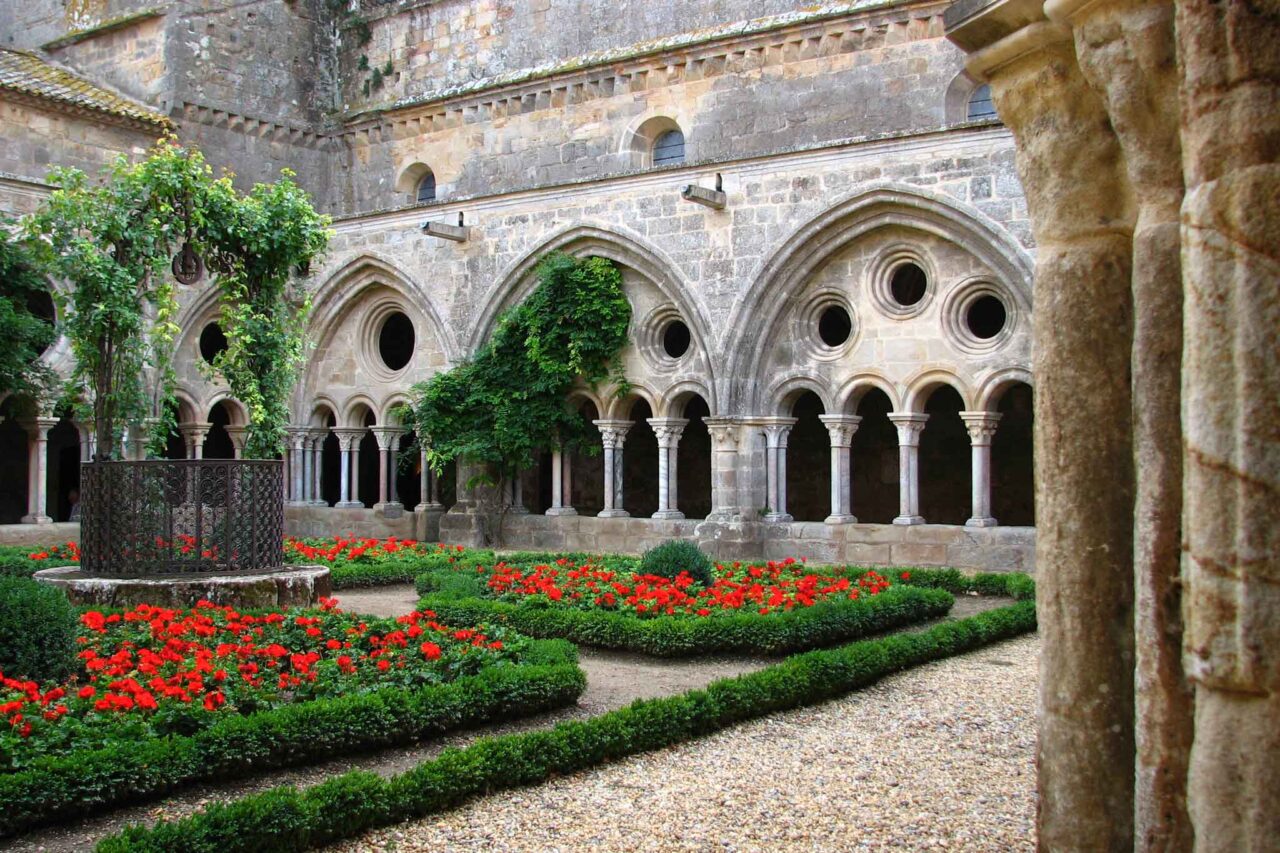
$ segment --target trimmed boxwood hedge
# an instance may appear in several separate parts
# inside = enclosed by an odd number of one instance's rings
[[[328,565],[331,571],[331,578],[334,590],[370,587],[401,583],[411,583],[424,572],[441,571],[479,565],[492,565],[495,560],[494,551],[468,549],[461,552],[442,551],[368,562],[339,561]],[[295,564],[306,561],[294,554],[287,562]]]
[[[665,616],[646,618],[603,610],[574,610],[532,600],[517,603],[481,598],[482,585],[467,573],[435,572],[418,577],[417,588],[424,595],[419,607],[435,611],[443,621],[469,624],[477,622],[504,624],[530,636],[545,638],[559,637],[590,646],[630,651],[661,657],[681,657],[721,653],[780,655],[836,644],[946,615],[955,601],[945,589],[894,585],[878,595],[824,602],[778,614],[762,615],[752,612],[720,614],[711,617]]]
[[[670,698],[639,701],[626,708],[583,721],[563,723],[550,730],[482,739],[465,748],[445,750],[440,756],[388,780],[367,772],[350,772],[308,789],[283,787],[225,804],[214,805],[189,817],[149,828],[134,826],[99,842],[100,853],[141,852],[307,850],[376,828],[444,811],[479,795],[540,782],[634,754],[662,748],[774,712],[816,703],[866,686],[891,673],[972,650],[1035,629],[1034,604],[1022,600],[1010,606],[934,626],[922,632],[901,634],[798,655],[768,668]]]
[[[586,687],[586,677],[577,664],[577,649],[563,641],[534,641],[522,664],[493,668],[443,684],[410,689],[396,688],[295,704],[246,716],[229,717],[194,735],[115,744],[107,748],[44,759],[23,770],[0,775],[0,838],[58,818],[158,796],[187,783],[231,778],[272,768],[304,764],[351,752],[411,742],[452,730],[540,713],[574,703]]]

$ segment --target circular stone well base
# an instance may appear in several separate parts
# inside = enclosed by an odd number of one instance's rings
[[[179,574],[160,577],[123,578],[86,575],[76,565],[41,570],[32,575],[36,580],[63,588],[74,605],[128,608],[142,603],[178,609],[190,608],[201,600],[239,609],[267,609],[310,606],[319,597],[329,597],[332,593],[330,570],[322,566],[290,566],[276,570],[237,574]]]

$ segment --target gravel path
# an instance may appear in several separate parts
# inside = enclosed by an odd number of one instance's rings
[[[845,698],[733,728],[712,737],[518,791],[498,793],[441,816],[369,833],[357,840],[328,848],[336,853],[447,851],[663,851],[1034,850],[1034,747],[1037,638],[1032,635],[902,673]]]
[[[33,853],[40,851],[90,851],[98,839],[131,823],[147,823],[184,816],[214,802],[227,801],[282,785],[308,786],[356,768],[387,775],[398,774],[432,757],[448,746],[462,746],[480,736],[510,733],[551,726],[562,721],[585,718],[622,707],[637,699],[673,695],[703,686],[719,679],[753,671],[776,661],[768,659],[743,657],[700,658],[694,661],[665,660],[630,654],[580,649],[580,663],[588,677],[588,688],[575,707],[398,748],[340,757],[324,763],[270,772],[254,777],[220,783],[195,785],[163,800],[125,808],[29,833],[16,839],[0,840],[0,850]],[[412,610],[418,600],[412,585],[397,585],[373,589],[344,591],[338,595],[342,609],[374,615],[398,615]],[[958,618],[1007,603],[1005,599],[959,597],[950,616]]]

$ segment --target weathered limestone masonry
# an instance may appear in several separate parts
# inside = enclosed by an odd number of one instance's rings
[[[1280,836],[1280,482],[1280,304],[1275,247],[1280,236],[1280,114],[1275,108],[1280,80],[1280,10],[1275,5],[1053,0],[1046,2],[959,2],[948,13],[949,37],[971,53],[969,72],[991,82],[996,104],[1013,132],[1038,248],[1036,280],[1037,455],[1039,609],[1046,645],[1042,661],[1039,841],[1042,849],[1265,850]],[[1068,317],[1056,312],[1083,291],[1107,287],[1116,313],[1128,259],[1128,197],[1136,208],[1132,234],[1133,334],[1117,314],[1109,326],[1087,306],[1073,306],[1072,323],[1091,326],[1091,358],[1052,359],[1070,340]],[[1123,471],[1131,444],[1138,488],[1133,496],[1121,488],[1083,488],[1095,471]],[[1133,428],[1128,432],[1127,387],[1099,395],[1098,377],[1123,375],[1132,364]],[[1111,560],[1080,561],[1090,542],[1107,545]],[[1134,546],[1131,575],[1124,546],[1130,519]],[[1077,276],[1059,275],[1074,252]],[[1072,536],[1057,535],[1069,518],[1076,519]],[[1081,445],[1081,430],[1094,433],[1096,445]],[[1130,577],[1137,597],[1128,611]]]

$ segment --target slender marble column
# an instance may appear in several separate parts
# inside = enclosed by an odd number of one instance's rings
[[[576,509],[570,505],[568,476],[569,454],[565,453],[562,447],[558,447],[552,451],[551,465],[552,487],[552,506],[547,510],[546,515],[553,516],[562,516],[577,515]]]
[[[394,469],[400,437],[407,433],[404,428],[392,426],[372,427],[379,450],[379,499],[375,508],[400,507],[394,492]]]
[[[233,455],[235,459],[239,459],[243,457],[248,435],[248,428],[245,426],[227,426],[225,429],[233,446]]]
[[[328,504],[322,497],[321,481],[324,444],[329,434],[329,429],[324,427],[310,429],[312,448],[311,452],[312,460],[312,475],[310,491],[310,504],[318,506],[324,506]]]
[[[991,515],[991,443],[1002,415],[991,412],[977,411],[959,413],[965,423],[971,440],[972,456],[972,517],[966,521],[966,527],[995,527],[998,521]]]
[[[334,508],[363,508],[363,504],[352,499],[353,479],[351,475],[354,463],[354,456],[353,449],[366,432],[364,428],[334,428],[334,432],[338,439],[341,453],[340,476],[340,499]]]
[[[46,513],[47,501],[47,447],[48,433],[58,422],[58,418],[46,417],[37,417],[25,424],[28,434],[29,465],[28,492],[28,513],[20,519],[24,523],[45,524],[54,520]]]
[[[291,451],[291,498],[289,502],[292,506],[306,505],[307,501],[305,492],[306,474],[306,450],[308,439],[305,428],[297,427],[290,427],[287,431],[288,440]]]
[[[918,452],[919,438],[929,415],[909,413],[891,413],[888,417],[895,425],[898,431],[900,454],[900,515],[892,521],[895,525],[913,525],[926,523],[919,513],[918,476]]]
[[[862,418],[855,415],[819,415],[820,419],[828,428],[831,450],[831,514],[824,520],[829,524],[857,523],[857,519],[851,512],[851,443]]]
[[[623,450],[626,435],[632,425],[632,421],[606,419],[593,421],[600,431],[604,450],[604,506],[598,517],[629,517],[629,512],[625,510],[623,500]]]
[[[656,519],[682,519],[686,516],[678,509],[678,443],[689,420],[680,418],[652,418],[647,420],[653,429],[658,445],[658,467],[659,507],[652,517]]]
[[[787,510],[786,459],[789,433],[797,422],[796,418],[782,417],[760,418],[759,423],[763,428],[766,441],[766,502],[768,511],[763,518],[768,522],[785,523],[795,520]]]

